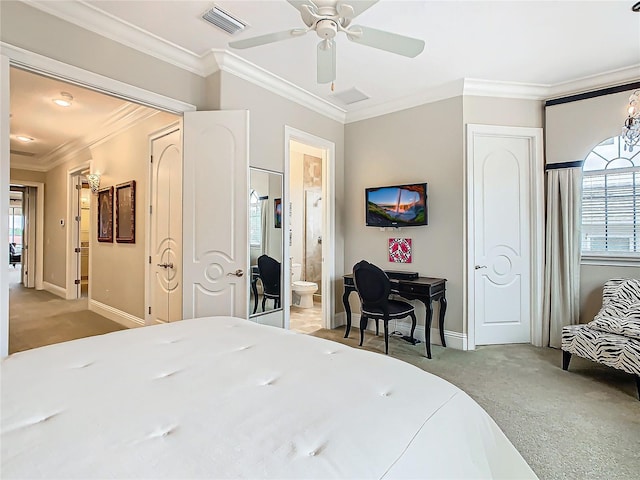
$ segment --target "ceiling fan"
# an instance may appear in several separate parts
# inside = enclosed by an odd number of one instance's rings
[[[244,49],[301,36],[311,31],[315,31],[321,40],[317,48],[317,83],[329,83],[334,81],[336,77],[336,45],[334,39],[337,33],[341,32],[345,33],[348,39],[357,43],[412,58],[423,52],[425,44],[423,40],[408,37],[385,31],[358,25],[350,25],[353,19],[378,2],[380,0],[353,0],[344,2],[340,0],[286,0],[299,11],[306,28],[296,28],[231,42],[229,46],[236,49]]]

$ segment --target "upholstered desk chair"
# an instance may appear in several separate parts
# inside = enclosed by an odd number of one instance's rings
[[[281,263],[267,255],[262,255],[257,259],[259,273],[263,288],[262,310],[265,311],[266,299],[274,299],[274,309],[281,307]]]
[[[385,346],[385,353],[388,354],[388,320],[403,318],[410,316],[412,320],[411,339],[413,339],[416,323],[416,318],[413,306],[407,302],[389,299],[391,287],[387,274],[380,268],[362,259],[353,268],[353,276],[355,285],[361,304],[360,337],[360,346],[362,346],[364,338],[364,332],[367,327],[369,318],[376,320],[376,335],[378,335],[378,321],[383,320],[384,324]]]

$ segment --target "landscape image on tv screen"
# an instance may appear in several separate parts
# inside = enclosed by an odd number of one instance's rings
[[[426,208],[426,184],[409,185],[372,188],[366,190],[366,200],[367,204],[366,225],[371,226],[377,226],[381,227],[394,226],[393,227],[427,225]]]

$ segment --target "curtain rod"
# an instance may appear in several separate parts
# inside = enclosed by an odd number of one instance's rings
[[[559,98],[545,101],[545,107],[578,101],[622,92],[627,90],[640,89],[640,81],[616,86],[588,92],[582,93]]]
[[[571,168],[576,168],[580,167],[581,168],[583,166],[584,160],[576,160],[578,161],[562,162],[549,164],[545,165],[545,171],[556,169]]]

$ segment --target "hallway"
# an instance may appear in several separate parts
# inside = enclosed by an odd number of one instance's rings
[[[88,310],[88,301],[86,297],[78,300],[65,300],[46,291],[40,291],[24,288],[20,283],[21,270],[18,265],[15,269],[9,266],[9,354],[47,345],[125,329],[125,327],[104,317]]]

